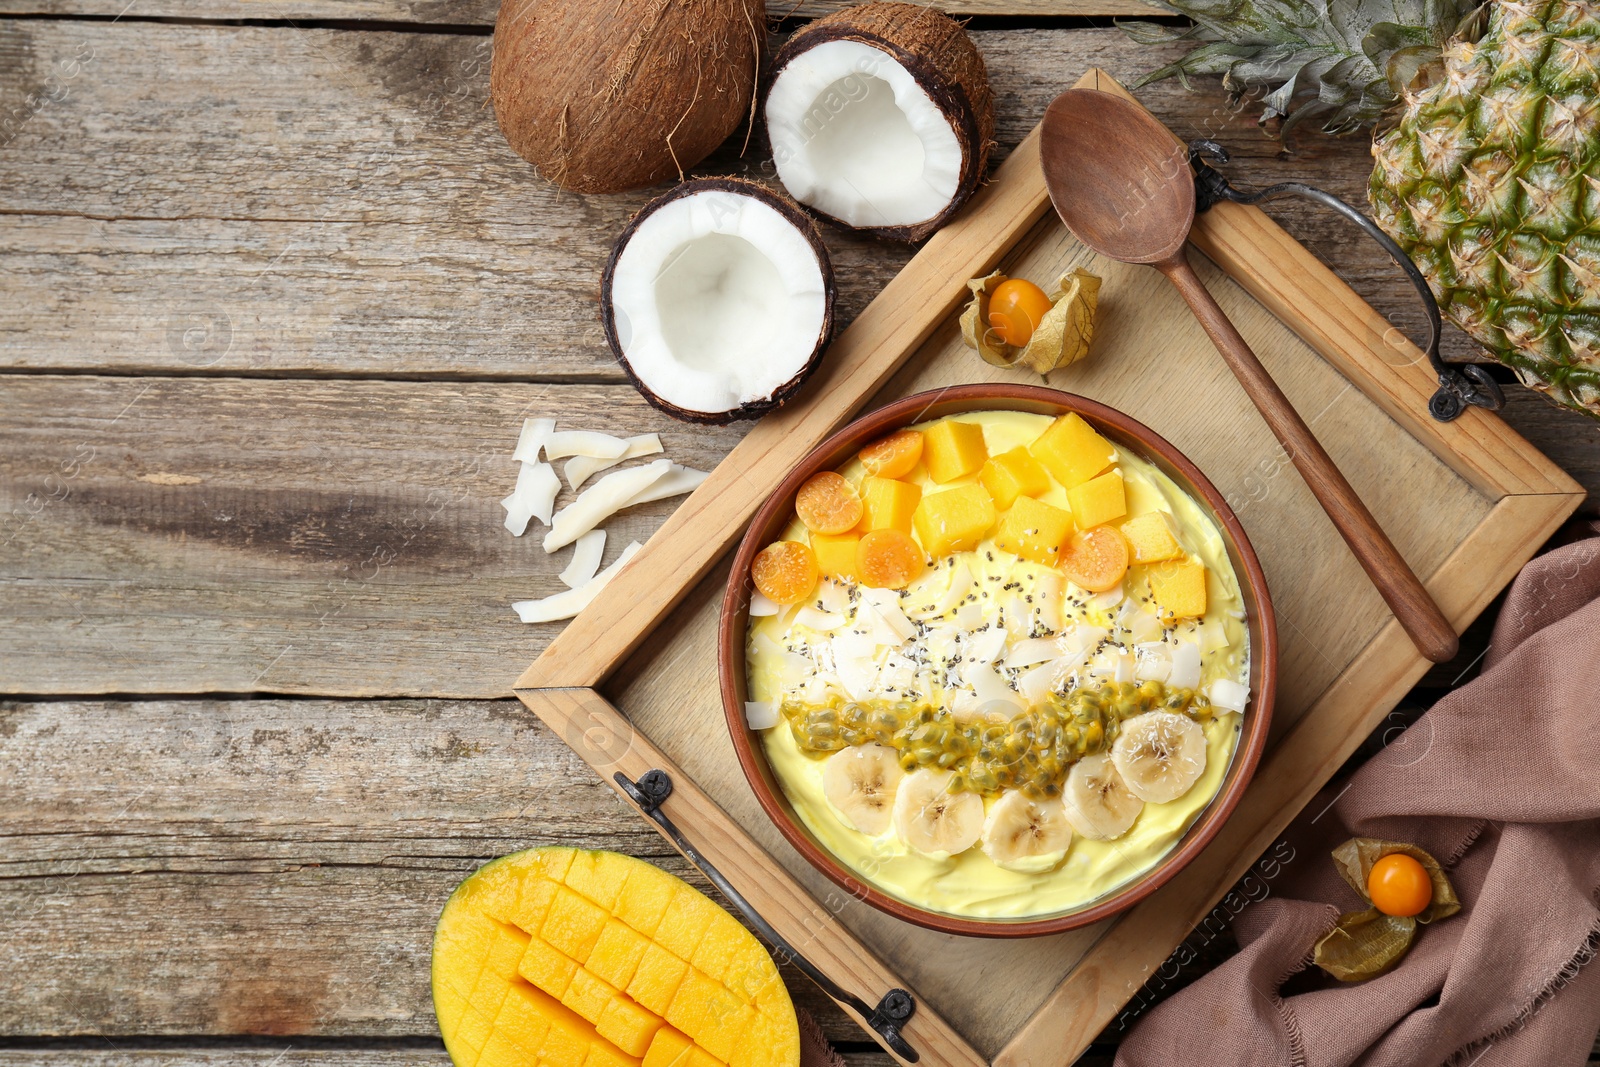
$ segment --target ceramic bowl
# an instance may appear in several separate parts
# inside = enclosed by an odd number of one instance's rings
[[[1270,596],[1261,566],[1237,518],[1213,484],[1177,448],[1131,417],[1084,397],[1036,386],[982,384],[953,387],[914,395],[871,412],[844,427],[796,465],[756,513],[735,555],[724,599],[719,632],[720,689],[734,749],[751,788],[775,826],[804,859],[848,893],[899,919],[950,934],[993,937],[1041,936],[1089,925],[1132,907],[1172,879],[1212,840],[1241,798],[1258,763],[1267,738],[1275,689],[1277,639]],[[839,467],[866,444],[903,427],[954,413],[1001,409],[1056,416],[1075,411],[1119,447],[1152,462],[1198,502],[1220,528],[1241,588],[1251,649],[1250,697],[1237,747],[1219,791],[1168,853],[1152,868],[1100,898],[1065,912],[1014,919],[973,918],[924,909],[863,881],[814,838],[792,808],[767,762],[760,739],[745,721],[745,647],[752,583],[749,569],[755,554],[778,537],[791,520],[797,488],[814,473]]]

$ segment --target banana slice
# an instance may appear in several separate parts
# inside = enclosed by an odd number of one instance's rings
[[[1030,873],[1042,872],[1053,868],[1061,862],[1072,839],[1072,829],[1060,800],[1032,800],[1018,790],[1005,793],[991,805],[983,829],[981,843],[983,850],[996,865],[1009,870]]]
[[[894,749],[874,743],[841,749],[824,762],[822,778],[824,795],[845,823],[862,833],[877,836],[887,830],[890,824],[896,794],[904,775]]]
[[[1130,828],[1142,809],[1144,802],[1129,789],[1108,755],[1102,753],[1084,757],[1073,764],[1064,784],[1062,802],[1064,813],[1071,826],[1083,837],[1096,840],[1108,840],[1120,837]]]
[[[901,782],[894,802],[893,821],[899,837],[911,849],[931,857],[942,858],[963,852],[977,843],[983,831],[985,815],[982,799],[975,793],[950,793],[948,789],[953,772],[928,768],[912,772]]]
[[[1149,803],[1163,803],[1182,797],[1194,784],[1206,768],[1207,748],[1203,728],[1187,716],[1165,711],[1151,711],[1122,722],[1120,733],[1111,750],[1112,762],[1134,795]]]

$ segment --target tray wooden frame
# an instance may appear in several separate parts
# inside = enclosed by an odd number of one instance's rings
[[[830,921],[815,898],[596,689],[640,644],[733,545],[765,494],[797,459],[850,419],[957,308],[966,290],[950,281],[986,274],[1049,210],[1034,130],[957,221],[938,233],[835,342],[801,401],[764,418],[668,520],[603,595],[567,626],[515,683],[516,695],[614,787],[617,772],[634,779],[655,767],[671,773],[676,789],[664,807],[678,826],[784,937],[842,986],[872,1004],[890,987],[909,985],[844,926]],[[1435,383],[1420,357],[1396,366],[1393,328],[1344,283],[1258,209],[1224,202],[1198,218],[1192,243],[1493,505],[1486,517],[1424,581],[1459,631],[1475,618],[1585,497],[1581,487],[1496,417],[1475,408],[1448,426],[1431,421],[1425,411]],[[926,1064],[1024,1066],[1075,1059],[1428,668],[1391,618],[1321,698],[1269,749],[1244,799],[1208,849],[1161,891],[1117,920],[990,1062],[923,1002],[904,1031]],[[1128,95],[1107,73],[1091,69],[1077,85]]]

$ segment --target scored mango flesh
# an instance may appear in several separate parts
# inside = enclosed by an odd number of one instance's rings
[[[771,956],[745,928],[696,889],[648,863],[614,853],[543,847],[507,856],[482,867],[459,886],[442,912],[433,947],[432,987],[440,1030],[455,1067],[798,1067],[799,1041],[795,1010]]]

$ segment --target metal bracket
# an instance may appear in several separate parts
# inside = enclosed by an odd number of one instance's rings
[[[1324,191],[1300,182],[1279,183],[1249,194],[1237,190],[1210,164],[1226,164],[1230,158],[1226,150],[1216,141],[1201,139],[1188,142],[1189,161],[1194,171],[1197,214],[1224,200],[1250,205],[1292,194],[1323,204],[1358,225],[1384,249],[1406,275],[1422,301],[1429,324],[1428,342],[1423,349],[1438,379],[1439,387],[1428,403],[1429,412],[1436,421],[1447,422],[1457,418],[1470,404],[1498,412],[1504,405],[1503,391],[1484,366],[1477,364],[1446,364],[1439,353],[1441,319],[1438,305],[1425,277],[1403,250],[1377,224],[1347,202]]]
[[[778,958],[790,960],[831,998],[853,1010],[887,1047],[906,1062],[917,1063],[920,1055],[905,1041],[901,1029],[915,1012],[916,1002],[911,993],[903,989],[891,988],[874,1007],[844,989],[787,943],[745,898],[735,890],[725,877],[688,842],[661,807],[674,790],[670,776],[662,770],[650,769],[635,782],[619,771],[613,777],[618,786],[668,837],[682,854],[710,880],[716,887],[772,945]]]

